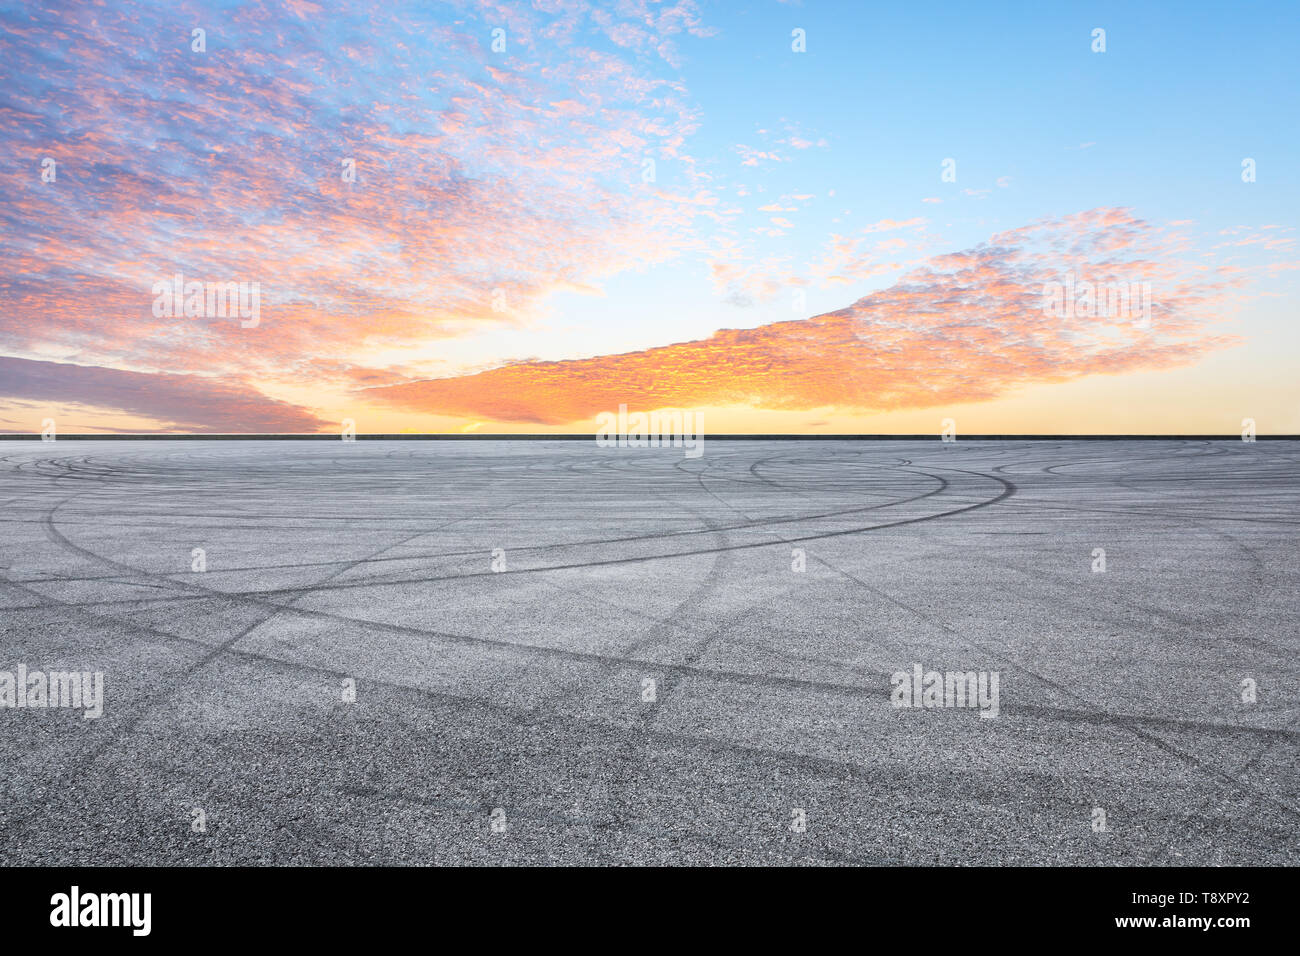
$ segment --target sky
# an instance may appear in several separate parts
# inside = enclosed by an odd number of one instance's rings
[[[952,418],[958,434],[1237,434],[1249,418],[1261,434],[1300,434],[1297,224],[1300,220],[1300,8],[1294,3],[872,3],[535,0],[531,2],[0,3],[0,432],[36,433],[51,419],[59,432],[337,433],[350,421],[358,432],[593,433],[602,411],[694,410],[711,433],[936,433]]]

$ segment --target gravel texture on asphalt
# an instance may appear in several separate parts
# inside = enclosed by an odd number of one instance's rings
[[[1292,442],[1134,441],[712,441],[698,459],[678,449],[600,449],[592,442],[315,441],[10,442],[0,447],[0,670],[102,672],[103,717],[72,708],[0,707],[0,864],[782,864],[1300,864],[1300,445]],[[982,717],[978,707],[894,707],[892,674],[926,671],[998,674],[997,717]]]

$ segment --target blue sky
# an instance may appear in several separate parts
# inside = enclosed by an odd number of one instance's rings
[[[313,4],[295,3],[108,3],[102,10],[5,3],[0,134],[13,161],[0,174],[0,237],[9,267],[0,353],[17,364],[0,427],[23,428],[36,414],[78,415],[87,427],[199,428],[248,420],[248,430],[327,428],[349,412],[391,429],[570,427],[618,404],[620,381],[634,401],[700,405],[754,427],[914,427],[941,397],[1009,429],[1023,416],[1015,396],[1065,408],[1068,389],[1086,387],[1101,416],[1132,403],[1124,380],[1164,395],[1154,429],[1212,384],[1222,413],[1201,406],[1178,428],[1234,422],[1254,382],[1276,382],[1293,356],[1297,204],[1300,18],[1293,4],[1001,4],[715,3],[675,0]],[[1117,349],[1116,329],[1044,327],[1037,292],[1043,281],[1077,270],[1156,283],[1160,328]],[[250,330],[206,315],[179,322],[149,314],[153,281],[175,274],[260,284],[267,322]],[[1275,388],[1259,401],[1269,420],[1300,429],[1291,397]],[[940,375],[926,362],[944,321],[954,354]],[[121,404],[123,380],[174,398]],[[529,402],[496,404],[504,375]],[[339,161],[355,159],[357,180],[340,182]],[[186,408],[184,395],[202,385],[210,399]],[[46,158],[58,161],[57,183],[40,178]],[[1256,182],[1241,181],[1244,158],[1256,162]],[[1093,52],[1093,29],[1105,29],[1105,53]],[[845,341],[865,352],[841,367]],[[792,51],[793,30],[804,30],[807,52]],[[944,159],[955,160],[955,182],[940,179]],[[206,30],[206,48],[192,48],[193,28]]]
[[[999,229],[1099,206],[1127,206],[1155,219],[1192,219],[1209,231],[1249,223],[1296,223],[1300,195],[1288,174],[1300,157],[1296,125],[1285,118],[1300,114],[1300,90],[1292,55],[1300,46],[1300,16],[1292,4],[1129,4],[999,4],[975,13],[968,3],[885,5],[804,3],[707,7],[716,35],[683,41],[681,74],[706,120],[691,144],[700,168],[728,184],[747,184],[758,197],[816,193],[788,236],[761,244],[764,251],[803,260],[830,234],[880,220],[926,216],[951,250],[973,245]],[[751,326],[790,317],[787,299],[740,309],[708,300],[707,269],[675,265],[611,282],[648,330],[635,347],[648,345],[653,323],[677,337],[718,325]],[[751,170],[736,169],[735,144],[772,145],[792,128],[829,146],[799,151],[774,147],[790,159]],[[598,325],[607,304],[573,295],[564,310]],[[658,163],[660,183],[688,189],[688,179],[670,162]],[[667,288],[680,294],[669,320],[654,318]],[[797,26],[808,33],[807,54],[790,52],[790,30]],[[1248,186],[1241,182],[1241,160],[1256,159],[1259,178]],[[814,306],[837,309],[836,293],[808,291]],[[940,162],[957,159],[957,183],[940,183]],[[594,333],[588,340],[594,351],[615,346],[614,338]],[[1095,27],[1106,29],[1106,53],[1091,51]],[[887,283],[888,275],[851,287],[857,295]],[[964,189],[991,190],[987,198],[967,196]]]

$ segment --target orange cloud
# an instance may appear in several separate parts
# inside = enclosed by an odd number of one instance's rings
[[[634,408],[740,406],[779,410],[842,409],[885,411],[992,399],[1024,385],[1190,364],[1206,352],[1234,345],[1237,340],[1208,331],[1207,311],[1231,283],[1198,273],[1188,279],[1166,257],[1172,249],[1162,231],[1121,210],[1103,209],[1007,231],[972,249],[934,258],[896,283],[833,313],[746,330],[721,330],[706,339],[624,354],[570,361],[517,363],[477,374],[361,390],[365,397],[409,410],[498,421],[553,425],[587,420],[624,402]],[[1152,283],[1150,328],[1125,317],[1056,314],[1045,306],[1044,283],[1059,281],[1066,271],[1091,283]]]

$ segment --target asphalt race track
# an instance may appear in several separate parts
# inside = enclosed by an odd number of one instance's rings
[[[1115,441],[936,441],[711,441],[698,459],[675,449],[598,449],[593,442],[400,441],[37,441],[0,444],[0,670],[102,672],[103,717],[38,706],[0,708],[0,863],[837,864],[1300,864],[1300,448],[1295,442]],[[998,674],[997,717],[970,707],[894,707],[891,674],[921,669]]]

